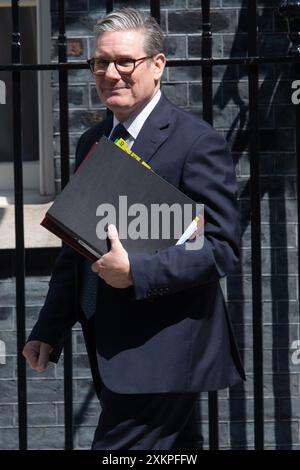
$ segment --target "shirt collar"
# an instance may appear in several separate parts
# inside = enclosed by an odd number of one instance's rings
[[[157,104],[161,96],[161,90],[159,89],[150,101],[138,114],[139,115],[134,116],[123,122],[124,126],[132,138],[136,139],[140,131],[146,120],[150,114]],[[113,118],[113,129],[120,123],[115,116]]]

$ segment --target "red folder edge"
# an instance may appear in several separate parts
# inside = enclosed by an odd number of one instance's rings
[[[55,235],[61,239],[61,240],[79,253],[93,262],[97,261],[98,258],[80,244],[56,225],[53,221],[46,217],[44,217],[44,218],[40,224],[42,226]]]

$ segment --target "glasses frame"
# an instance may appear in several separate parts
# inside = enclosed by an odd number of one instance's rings
[[[129,75],[132,74],[137,66],[137,62],[138,62],[155,57],[152,55],[150,56],[145,56],[141,58],[137,59],[127,58],[122,58],[111,61],[106,60],[107,64],[107,65],[106,69],[102,71],[103,70],[94,71],[94,65],[96,58],[92,58],[87,60],[87,62],[89,65],[90,71],[95,75],[103,75],[106,73],[107,69],[111,63],[114,63],[114,65],[119,74],[125,75]],[[119,70],[118,65],[118,61],[127,60],[125,59],[132,61],[132,66],[133,66],[132,70],[129,71],[131,72],[126,72]]]

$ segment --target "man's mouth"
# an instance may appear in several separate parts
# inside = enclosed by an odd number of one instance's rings
[[[117,91],[124,89],[128,89],[130,87],[126,86],[121,86],[123,87],[116,87],[112,88],[104,87],[103,90],[106,91],[112,92]]]

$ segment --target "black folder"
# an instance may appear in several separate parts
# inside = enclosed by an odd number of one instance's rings
[[[102,137],[81,164],[66,186],[57,197],[51,207],[47,212],[41,225],[56,235],[80,253],[93,261],[97,259],[109,250],[108,240],[105,236],[105,227],[110,223],[116,224],[124,248],[130,253],[147,252],[152,253],[176,244],[178,240],[178,229],[182,229],[182,233],[188,228],[193,220],[199,214],[199,205],[190,198],[154,172],[142,162],[131,156],[106,137]],[[164,212],[158,209],[176,207],[172,204],[177,204],[177,219],[173,215],[172,210]],[[178,204],[181,208],[182,217],[178,228],[179,215]],[[174,229],[177,223],[177,234]]]

